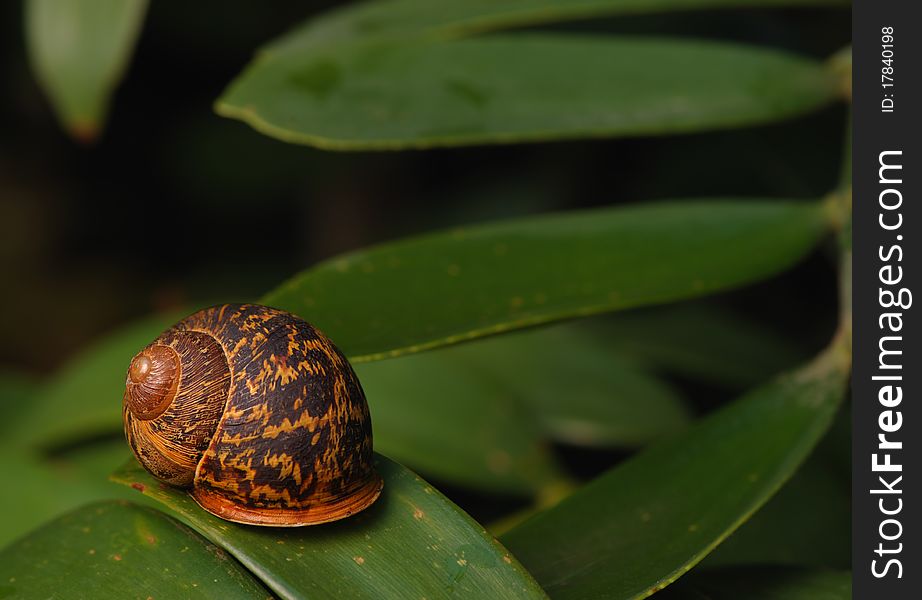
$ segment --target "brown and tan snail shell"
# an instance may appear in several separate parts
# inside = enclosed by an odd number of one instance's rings
[[[263,306],[228,304],[202,310],[173,325],[134,357],[129,367],[123,402],[123,420],[127,439],[140,463],[158,479],[175,486],[190,487],[193,498],[206,510],[229,521],[258,525],[295,526],[318,524],[345,518],[370,506],[380,495],[383,481],[373,468],[372,433],[369,411],[362,388],[346,358],[322,333],[293,314]]]

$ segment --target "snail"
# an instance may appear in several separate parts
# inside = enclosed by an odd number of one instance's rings
[[[198,311],[167,330],[132,358],[127,374],[122,413],[127,440],[139,462],[161,482],[190,489],[194,500],[205,510],[224,519],[245,524],[288,527],[318,524],[345,518],[370,506],[380,494],[384,483],[373,467],[371,418],[361,385],[346,358],[322,333],[308,323],[287,312],[263,306],[225,304]]]

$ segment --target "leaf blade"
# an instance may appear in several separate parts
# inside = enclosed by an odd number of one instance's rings
[[[803,257],[826,231],[825,217],[819,204],[747,200],[678,202],[553,214],[422,236],[366,249],[318,264],[263,297],[262,303],[303,315],[332,338],[354,363],[381,359],[556,320],[691,298],[744,284],[774,274]]]
[[[313,594],[319,597],[369,598],[456,594],[492,598],[547,598],[542,590],[512,556],[469,517],[433,488],[402,466],[379,455],[377,467],[385,480],[383,495],[372,507],[349,519],[326,525],[294,529],[248,527],[222,521],[199,508],[188,494],[158,483],[136,464],[130,463],[112,476],[117,482],[134,487],[174,516],[229,552],[261,579],[265,585],[284,598],[299,598]],[[394,564],[414,564],[416,569],[399,571],[392,568]]]
[[[577,597],[644,598],[673,582],[701,559],[759,508],[790,476],[829,425],[843,396],[848,372],[848,353],[838,343],[807,367],[756,390],[672,440],[653,447],[607,473],[558,505],[506,533],[502,538],[551,595],[562,598]]]
[[[72,136],[79,140],[88,141],[97,136],[105,118],[111,94],[125,70],[139,33],[148,4],[147,0],[27,0],[25,7],[26,37],[32,68],[50,99],[59,119]]]
[[[331,53],[293,52],[263,55],[234,81],[215,106],[219,114],[243,120],[261,132],[284,141],[334,150],[404,149],[581,138],[671,134],[755,124],[786,118],[823,106],[837,96],[836,80],[819,63],[774,51],[712,42],[542,34],[515,34],[444,42],[376,44],[344,48]]]
[[[483,491],[533,496],[564,477],[542,438],[542,432],[532,416],[500,387],[471,371],[452,354],[436,352],[405,357],[401,360],[356,365],[356,370],[367,396],[372,417],[375,449],[441,481]]]
[[[486,378],[497,385],[503,396],[521,403],[536,419],[545,435],[557,441],[579,446],[610,447],[636,447],[684,428],[690,422],[690,413],[684,401],[672,388],[650,374],[617,351],[617,344],[608,336],[604,339],[591,334],[586,324],[574,323],[518,332],[480,340],[427,354],[444,354],[457,364],[467,364],[470,368],[469,378]]]
[[[82,593],[92,592],[93,598],[124,598],[127,589],[141,597],[156,594],[156,598],[272,598],[259,582],[236,562],[227,560],[220,550],[187,528],[160,512],[123,501],[111,501],[92,504],[55,519],[0,552],[1,594],[19,597],[59,597],[63,588]]]
[[[851,461],[850,411],[846,405],[838,414],[833,426],[808,459],[776,495],[739,529],[719,546],[696,569],[709,570],[730,567],[768,565],[840,569],[847,569],[851,567]]]

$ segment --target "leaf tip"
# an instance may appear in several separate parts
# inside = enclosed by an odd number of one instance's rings
[[[102,127],[97,121],[80,119],[72,121],[65,124],[65,129],[72,139],[82,145],[91,146],[95,144],[100,138],[102,131]]]

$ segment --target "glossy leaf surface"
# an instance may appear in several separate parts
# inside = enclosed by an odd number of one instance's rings
[[[714,42],[529,33],[491,36],[443,42],[386,43],[263,54],[236,79],[215,106],[220,114],[244,120],[261,132],[284,141],[308,144],[327,149],[395,149],[551,140],[569,138],[671,134],[747,125],[788,118],[820,107],[837,97],[836,80],[817,62],[776,51]]]
[[[122,501],[91,504],[48,523],[0,552],[0,597],[36,598],[85,597],[103,599],[140,598],[175,599],[213,598],[232,599],[272,599],[266,589],[233,559],[191,530],[158,511]]]
[[[825,216],[819,204],[778,201],[731,200],[676,202],[569,212],[494,223],[415,237],[358,251],[319,264],[299,274],[263,298],[262,302],[304,316],[331,337],[353,362],[380,359],[555,320],[696,297],[768,277],[789,266],[807,254],[826,231]]]
[[[475,489],[511,493],[536,493],[563,479],[545,444],[548,438],[582,446],[631,446],[643,444],[684,427],[690,418],[683,401],[672,389],[619,356],[604,342],[574,326],[565,325],[500,336],[393,360],[355,365],[372,410],[376,449],[441,480]]]
[[[451,354],[439,352],[405,357],[399,360],[357,365],[356,370],[368,398],[373,421],[375,449],[443,481],[487,491],[532,495],[562,477],[543,439],[542,431],[533,416],[502,387],[468,368]]]
[[[74,138],[86,141],[96,137],[104,121],[111,96],[126,67],[138,36],[148,4],[147,0],[25,0],[26,39],[33,70],[51,100],[59,119]]]
[[[403,467],[378,454],[376,467],[386,482],[381,497],[373,506],[352,518],[327,525],[289,529],[249,527],[223,521],[201,510],[186,492],[161,485],[132,461],[113,476],[117,481],[133,487],[236,558],[281,598],[404,598],[408,597],[545,598],[545,594],[521,565],[480,526],[427,483]]]
[[[506,397],[524,406],[527,414],[536,419],[543,433],[555,440],[579,446],[628,447],[642,445],[683,428],[690,420],[689,411],[676,391],[620,354],[612,336],[594,336],[588,330],[589,324],[574,323],[497,336],[431,353],[448,357],[456,363],[467,366],[470,379],[490,381]]]
[[[45,456],[11,444],[0,444],[0,470],[15,484],[8,487],[12,492],[0,494],[0,548],[51,518],[89,502],[128,496],[123,489],[107,481],[108,474],[131,454],[122,438],[114,442],[98,442],[71,449],[62,455]]]
[[[610,471],[548,511],[541,513],[505,534],[502,539],[554,598],[643,599],[673,582],[706,555],[773,495],[798,467],[828,427],[844,393],[848,369],[847,352],[837,345],[806,367],[751,392],[677,437],[652,447]]]
[[[850,418],[849,407],[845,406],[840,409],[833,427],[810,457],[772,499],[702,562],[698,569],[744,565],[782,565],[845,569],[851,568],[851,441],[844,426]]]

